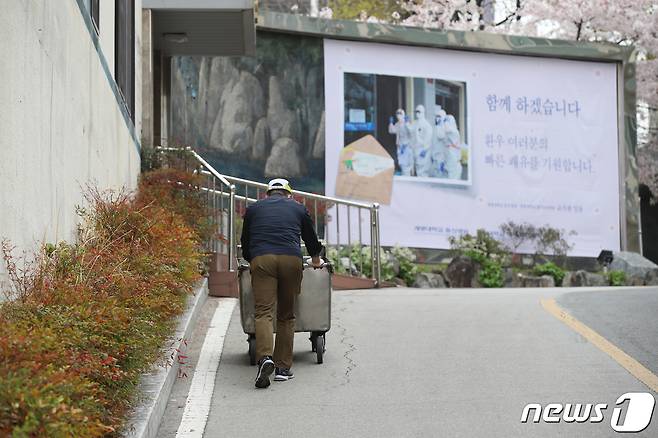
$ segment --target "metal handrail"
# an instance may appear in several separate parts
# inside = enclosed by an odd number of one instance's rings
[[[215,169],[202,157],[191,148],[156,147],[156,151],[161,152],[187,153],[197,161],[199,165],[194,172],[208,179],[205,186],[199,189],[208,196],[208,202],[213,211],[211,215],[212,222],[222,229],[224,224],[224,215],[228,213],[228,236],[227,253],[230,271],[237,269],[236,262],[238,236],[235,235],[236,210],[241,202],[246,206],[259,200],[261,191],[266,193],[268,186],[263,183],[222,174]],[[301,197],[305,206],[308,201],[313,203],[314,222],[318,235],[320,235],[320,225],[318,211],[318,203],[324,203],[324,207],[322,232],[325,245],[330,246],[329,239],[330,231],[328,210],[332,208],[335,215],[336,247],[340,248],[343,244],[341,239],[340,226],[341,215],[339,210],[341,206],[347,210],[347,246],[352,247],[353,231],[357,231],[358,240],[360,269],[363,273],[364,260],[362,256],[364,247],[362,232],[362,210],[367,210],[369,215],[370,245],[370,255],[372,271],[372,278],[377,286],[381,286],[381,265],[380,254],[381,250],[379,222],[379,204],[375,203],[371,204],[311,193],[297,190],[293,190],[293,196]],[[215,238],[209,243],[212,251],[219,254],[225,243]],[[358,218],[358,228],[353,229],[352,222],[353,217]],[[228,212],[226,212],[223,203],[228,197]],[[244,193],[238,193],[237,186],[244,186]],[[250,196],[249,188],[255,189],[255,197]],[[356,216],[352,213],[356,208]]]
[[[204,159],[190,147],[180,148],[165,147],[159,146],[155,148],[159,151],[168,152],[186,152],[190,154],[199,161],[202,166],[206,168],[208,173],[212,175],[219,180],[226,186],[230,186],[231,184],[227,178],[223,175],[218,172]]]
[[[356,201],[316,194],[314,193],[301,191],[293,189],[292,194],[308,198],[331,202],[334,202],[361,208],[371,208],[373,204],[369,204]],[[231,176],[223,175],[227,180],[237,184],[247,184],[251,186],[265,189],[269,188],[267,184],[245,179]]]
[[[220,229],[220,235],[223,228],[224,222],[224,211],[223,204],[224,196],[223,186],[228,190],[228,232],[228,242],[226,255],[228,260],[228,270],[231,272],[236,271],[237,267],[237,249],[235,235],[235,205],[236,187],[215,169],[205,160],[190,147],[179,148],[156,146],[155,149],[158,152],[167,152],[186,153],[192,156],[200,165],[211,178],[211,182],[208,183],[208,187],[201,187],[201,192],[205,191],[210,197],[211,193],[210,188],[212,182],[213,192],[218,184],[222,189],[220,192],[221,207],[217,210],[216,206],[217,202],[216,193],[212,193],[212,197],[209,202],[214,208],[211,217],[213,225],[217,225]],[[214,235],[208,243],[209,251],[219,254],[224,243]]]

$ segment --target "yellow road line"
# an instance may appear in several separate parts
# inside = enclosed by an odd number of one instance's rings
[[[554,299],[542,299],[541,303],[544,309],[578,333],[599,349],[608,355],[623,367],[631,374],[655,392],[658,392],[658,377],[640,363],[603,337],[568,313],[557,304]]]

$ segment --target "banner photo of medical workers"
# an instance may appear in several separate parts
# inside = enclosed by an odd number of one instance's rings
[[[378,203],[382,246],[398,245],[419,248],[450,248],[451,238],[484,229],[497,237],[501,225],[510,221],[562,229],[568,234],[573,256],[596,257],[602,249],[619,250],[621,229],[620,152],[617,64],[613,63],[583,61],[356,41],[324,39],[325,133],[325,193],[330,196]],[[335,224],[344,224],[349,212],[340,210],[328,212]],[[331,229],[330,225],[328,239],[335,242]]]
[[[373,135],[395,161],[395,179],[412,181],[462,185],[467,185],[470,181],[469,162],[470,158],[467,133],[466,103],[466,83],[432,78],[410,77],[344,72],[344,145],[346,146],[367,135]]]

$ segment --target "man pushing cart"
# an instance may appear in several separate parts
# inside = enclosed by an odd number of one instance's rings
[[[245,214],[241,239],[243,258],[250,263],[249,270],[240,270],[240,293],[242,322],[244,331],[250,334],[249,305],[253,299],[253,330],[255,337],[255,349],[250,335],[250,355],[257,360],[258,368],[255,384],[256,388],[267,388],[270,384],[270,376],[274,373],[274,381],[286,381],[294,377],[292,370],[294,332],[296,328],[296,300],[301,291],[304,266],[301,249],[300,235],[311,258],[310,266],[317,270],[325,267],[320,256],[322,245],[318,240],[310,214],[304,206],[292,199],[292,188],[287,180],[279,178],[269,181],[267,197],[248,207]],[[328,320],[322,333],[322,343],[316,342],[320,332],[312,332],[312,342],[324,351],[324,333],[329,329]],[[276,341],[273,343],[273,314],[275,307],[277,312],[276,325]],[[328,283],[330,290],[330,279],[327,273]],[[251,282],[246,281],[249,273]],[[325,312],[329,314],[328,307]]]

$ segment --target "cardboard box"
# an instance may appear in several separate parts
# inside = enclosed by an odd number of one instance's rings
[[[339,154],[339,162],[336,186],[336,196],[361,201],[375,202],[385,205],[390,205],[394,172],[394,160],[379,142],[371,135],[367,135],[345,147]]]

